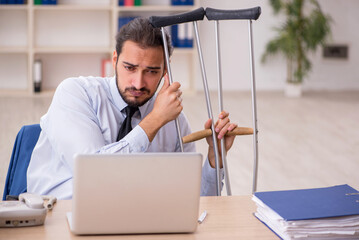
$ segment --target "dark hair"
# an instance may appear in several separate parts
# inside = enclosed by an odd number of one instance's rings
[[[116,36],[116,48],[117,56],[119,56],[122,50],[123,45],[125,41],[132,41],[138,44],[141,48],[156,47],[161,46],[163,49],[163,45],[162,34],[160,28],[154,28],[150,23],[148,18],[136,18],[122,27]],[[173,51],[173,47],[171,42],[171,38],[166,30],[167,45],[169,54],[171,56]]]

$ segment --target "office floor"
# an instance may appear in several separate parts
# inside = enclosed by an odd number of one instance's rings
[[[359,190],[359,122],[359,92],[313,92],[305,93],[303,97],[298,99],[285,98],[281,92],[258,92],[257,96],[259,140],[258,191],[319,187],[348,183]],[[38,123],[41,116],[46,112],[52,97],[0,97],[0,190],[2,194],[11,153],[16,134],[22,125]],[[252,190],[253,164],[253,151],[252,136],[239,136],[236,140],[231,150],[228,154],[229,173],[231,181],[232,194],[237,195],[250,194]],[[252,126],[251,97],[249,92],[224,93],[225,108],[230,112],[230,119],[242,126]],[[196,95],[185,94],[183,102],[185,112],[192,126],[193,131],[202,130],[207,114],[204,95],[200,93]],[[206,140],[197,141],[197,150],[206,155]],[[216,95],[212,94],[213,114],[218,115]]]

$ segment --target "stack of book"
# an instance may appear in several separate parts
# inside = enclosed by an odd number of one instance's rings
[[[286,240],[289,239],[359,239],[359,192],[346,184],[332,187],[298,190],[263,192],[258,192],[254,194],[253,199],[257,206],[257,210],[255,216],[266,225],[281,238]]]

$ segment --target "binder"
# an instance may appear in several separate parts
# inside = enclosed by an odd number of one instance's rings
[[[257,209],[255,216],[280,237],[284,239],[359,239],[359,192],[355,189],[346,184],[331,187],[281,191],[258,192],[253,195],[253,201],[257,204]]]
[[[57,4],[57,0],[42,0],[42,4],[45,5],[56,5]]]
[[[359,202],[355,202],[359,199],[359,195],[354,195],[359,192],[348,185],[340,185],[331,187],[321,188],[283,191],[265,192],[258,192],[253,195],[281,216],[284,220],[289,221],[334,217],[342,216],[359,215]],[[350,193],[352,195],[345,195]]]
[[[0,4],[2,5],[3,4],[25,4],[24,0],[0,0]]]
[[[184,23],[180,24],[178,24],[177,33],[177,46],[175,47],[182,47],[180,48],[187,46],[185,45],[186,43],[186,24]]]
[[[125,17],[119,17],[118,20],[118,31],[120,31],[121,27],[125,25],[137,17],[127,16],[123,16]]]
[[[180,1],[178,0],[171,0],[171,5],[176,6],[176,5],[180,5]]]
[[[179,48],[192,48],[193,46],[193,30],[192,23],[181,23],[183,24],[179,24],[173,25],[171,27],[171,37],[173,46]]]
[[[194,1],[192,0],[171,0],[171,5],[175,6],[182,5],[194,5]]]
[[[110,77],[114,75],[113,70],[112,64],[112,60],[110,59],[103,59],[102,62],[102,67],[101,69],[102,77]]]
[[[35,60],[34,62],[33,71],[34,77],[33,75],[34,85],[34,92],[36,92],[36,93],[41,91],[42,77],[42,61],[40,60]]]
[[[186,41],[185,45],[186,47],[191,48],[193,47],[193,24],[191,23],[186,23]]]
[[[172,25],[171,28],[171,38],[173,47],[177,47],[178,45],[178,24],[174,25]]]

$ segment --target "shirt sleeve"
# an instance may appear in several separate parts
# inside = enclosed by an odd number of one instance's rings
[[[88,92],[92,89],[87,89],[81,85],[81,83],[72,79],[67,79],[60,84],[56,91],[51,105],[47,114],[41,120],[41,128],[45,131],[54,151],[72,170],[73,162],[73,155],[80,153],[113,153],[122,152],[124,153],[144,151],[148,148],[148,139],[143,130],[139,127],[135,127],[133,131],[120,141],[108,144],[106,144],[100,125],[101,118],[98,118],[96,110],[94,100],[90,97]],[[99,97],[107,93],[99,93]]]
[[[216,169],[211,167],[209,163],[208,157],[207,156],[202,167],[201,188],[201,196],[216,196],[217,194],[217,182]],[[184,114],[181,114],[179,119],[181,128],[182,137],[187,135],[191,133],[191,130],[187,120]],[[196,152],[195,144],[196,143],[192,142],[190,143],[184,144],[184,151],[187,152]],[[224,177],[224,174],[223,169],[220,169],[220,174],[221,184],[223,187],[223,183],[222,181]],[[178,145],[177,151],[180,151],[180,147]]]
[[[207,157],[202,169],[201,190],[201,196],[217,196],[217,184],[216,169],[210,166],[208,158]],[[221,189],[223,186],[223,182],[224,174],[223,169],[220,169]]]

